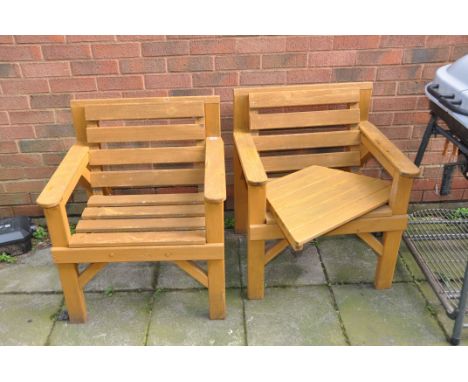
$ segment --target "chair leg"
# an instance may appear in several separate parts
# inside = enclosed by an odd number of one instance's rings
[[[235,233],[247,233],[247,186],[243,175],[241,165],[237,153],[236,149],[234,148],[233,158],[234,166],[234,206],[235,228]]]
[[[224,319],[226,315],[225,288],[225,264],[224,260],[208,260],[208,282],[209,304],[209,313],[210,319],[215,320]]]
[[[374,284],[377,289],[386,289],[391,288],[395,269],[398,257],[398,253],[403,232],[404,231],[393,231],[389,232],[384,232],[383,241],[383,254],[378,259]]]
[[[87,315],[85,299],[83,291],[79,284],[78,277],[79,273],[78,272],[77,264],[57,264],[61,282],[69,317],[70,323],[83,323],[87,320]]]
[[[247,271],[248,285],[248,299],[264,299],[264,279],[265,257],[265,242],[261,240],[248,240],[248,267]]]

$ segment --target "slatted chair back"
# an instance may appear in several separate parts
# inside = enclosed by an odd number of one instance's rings
[[[99,194],[106,189],[128,189],[182,186],[194,187],[199,191],[204,181],[205,141],[206,136],[219,136],[219,124],[214,116],[217,111],[217,97],[175,97],[165,98],[152,98],[132,99],[105,101],[76,101],[72,104],[78,140],[84,140],[90,147],[89,159],[90,169],[90,182],[95,194]]]
[[[314,165],[337,168],[347,168],[360,165],[360,133],[358,125],[363,113],[367,113],[370,94],[370,88],[361,82],[360,86],[350,85],[338,87],[334,84],[328,87],[321,84],[319,89],[312,86],[255,89],[248,94],[248,126],[268,177],[276,177]]]

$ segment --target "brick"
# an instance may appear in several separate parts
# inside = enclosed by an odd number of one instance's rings
[[[426,80],[432,80],[435,76],[437,69],[439,69],[441,65],[439,64],[426,64],[428,65],[424,65],[424,68],[422,72],[421,79]]]
[[[381,36],[381,47],[385,48],[406,47],[422,47],[425,45],[425,41],[426,37],[424,36],[415,36],[417,35],[410,36],[396,35],[388,36]]]
[[[0,155],[0,164],[4,167],[34,167],[42,165],[41,154],[36,154],[13,153],[6,155]]]
[[[38,63],[33,63],[21,64],[22,73],[24,77],[51,77],[70,76],[71,74],[70,68],[68,63],[64,62],[50,62],[42,63],[36,62]]]
[[[241,53],[263,53],[282,52],[286,50],[286,37],[241,37],[236,40],[236,52]]]
[[[412,131],[412,126],[393,126],[389,127],[381,127],[379,128],[383,134],[387,136],[390,140],[408,139],[411,137]]]
[[[175,89],[169,90],[169,96],[202,96],[213,95],[213,93],[212,89],[208,88],[188,88],[186,89]]]
[[[127,98],[144,97],[167,97],[168,95],[168,90],[166,89],[146,89],[144,90],[138,90],[122,91],[121,93],[121,97]]]
[[[182,88],[186,88],[191,87],[191,78],[190,74],[149,74],[145,76],[145,87],[149,89],[161,89]]]
[[[452,200],[462,200],[463,196],[464,190],[452,190],[450,194],[448,195],[442,196],[437,194],[432,190],[430,191],[424,191],[423,198],[423,202],[443,201]]]
[[[40,60],[41,58],[41,49],[37,46],[17,46],[19,45],[10,46],[0,45],[0,61],[4,61],[11,62],[17,61]]]
[[[226,56],[219,56],[215,58],[215,64],[216,70],[241,70],[256,69],[260,69],[260,55],[228,55]]]
[[[250,72],[241,72],[240,77],[240,85],[255,85],[276,84],[284,84],[286,81],[286,72],[282,71],[254,71]]]
[[[154,42],[142,43],[142,56],[166,56],[185,55],[190,53],[189,42],[187,41],[169,41],[165,42]]]
[[[435,35],[428,35],[427,38],[426,43],[426,47],[430,48],[435,47],[445,47],[449,45],[460,44],[467,44],[468,42],[468,36],[464,35],[443,35],[439,36]]]
[[[0,97],[0,110],[15,110],[26,109],[29,107],[28,102],[28,97],[26,96],[2,96],[4,97]]]
[[[428,122],[430,117],[429,113],[425,112],[418,112],[412,111],[410,112],[401,112],[395,113],[393,124],[398,125],[423,124]]]
[[[62,140],[56,139],[50,139],[48,140],[42,139],[40,140],[23,140],[19,142],[20,150],[24,153],[42,152],[46,152],[63,151],[64,147]]]
[[[144,85],[142,76],[117,76],[115,77],[97,77],[98,90],[128,90],[143,89]]]
[[[262,66],[264,69],[279,68],[302,67],[307,67],[307,54],[303,53],[283,53],[281,54],[267,54],[262,56]]]
[[[468,45],[462,45],[458,46],[455,46],[453,49],[450,59],[450,61],[454,61],[468,54]]]
[[[424,94],[424,88],[427,83],[427,81],[405,81],[403,82],[399,82],[398,85],[398,95],[407,95]]]
[[[108,91],[104,92],[98,91],[94,91],[90,92],[83,92],[75,93],[74,96],[75,99],[97,99],[114,98],[118,98],[122,97],[122,92],[116,91]]]
[[[71,92],[92,91],[97,90],[95,78],[86,78],[81,78],[59,79],[53,79],[49,80],[50,87],[52,92]]]
[[[113,60],[100,60],[98,61],[79,61],[71,62],[71,71],[73,75],[87,75],[110,74],[117,74],[119,73],[117,61]]]
[[[208,56],[191,56],[189,57],[177,57],[167,58],[167,64],[169,72],[188,72],[211,71],[214,69],[213,61],[212,57]]]
[[[197,40],[190,41],[190,54],[219,54],[234,53],[236,45],[236,41],[233,39],[229,39],[224,38],[224,39]]]
[[[353,35],[349,36],[335,36],[333,42],[333,49],[371,49],[379,47],[380,40],[380,36],[362,36]]]
[[[369,116],[369,120],[377,126],[387,126],[391,125],[394,117],[394,113],[390,112],[371,112]]]
[[[52,111],[12,111],[8,114],[10,114],[10,120],[12,124],[38,123],[49,123],[54,121],[54,116]]]
[[[20,77],[20,74],[18,65],[14,64],[0,63],[0,78],[9,78]]]
[[[13,36],[1,35],[0,36],[0,44],[14,44],[14,40]]]
[[[140,47],[139,43],[118,43],[120,44],[112,43],[107,44],[96,44],[92,46],[92,50],[94,58],[115,58],[136,57],[140,57]]]
[[[36,217],[43,216],[44,214],[43,209],[39,206],[35,204],[34,204],[29,205],[13,206],[13,211],[15,215],[23,215],[27,216]]]
[[[372,111],[391,111],[410,110],[414,110],[416,106],[416,97],[393,97],[389,98],[373,98],[373,106]]]
[[[19,152],[16,144],[14,141],[0,141],[0,154],[15,153]]]
[[[31,95],[30,101],[31,103],[31,108],[36,109],[50,108],[54,108],[69,107],[72,96],[68,94],[39,94],[37,95]]]
[[[55,166],[59,165],[65,155],[65,153],[61,152],[63,153],[46,153],[42,154],[42,157],[44,165],[49,166]]]
[[[118,41],[133,41],[131,42],[138,41],[163,41],[166,37],[167,36],[147,35],[117,35],[116,37]]]
[[[0,114],[0,125],[9,124],[8,113],[4,111],[1,111]]]
[[[427,97],[425,96],[420,96],[422,97],[417,97],[416,105],[416,109],[419,110],[428,110],[429,108],[429,101]]]
[[[110,41],[114,41],[116,37],[109,35],[76,35],[74,36],[66,36],[66,38],[67,42],[71,43],[88,42],[95,42]]]
[[[373,85],[373,89],[372,94],[375,96],[387,96],[392,95],[392,96],[396,94],[396,88],[397,83],[395,82],[375,82]]]
[[[399,49],[393,49],[391,50],[383,50],[361,51],[357,51],[356,62],[357,65],[391,65],[400,64],[402,59],[403,52]]]
[[[333,51],[329,52],[315,52],[309,53],[308,60],[309,58],[309,67],[318,67],[323,66],[327,67],[334,66],[347,66],[355,64],[356,54],[354,51]]]
[[[333,71],[332,80],[337,82],[358,81],[374,81],[376,76],[376,68],[372,67],[353,67],[349,68],[334,68]]]
[[[327,50],[331,50],[333,46],[333,36],[288,36],[286,39],[286,51],[308,51]]]
[[[34,138],[34,131],[33,127],[29,125],[19,126],[10,125],[8,126],[4,126],[0,127],[0,139],[5,140],[11,140],[27,138]]]
[[[10,194],[1,193],[0,196],[0,205],[4,206],[11,205],[17,205],[26,204],[31,202],[29,195],[30,194],[24,193],[8,193]]]
[[[228,87],[224,88],[215,88],[214,90],[214,94],[220,96],[220,101],[223,102],[233,102],[233,90],[231,87]]]
[[[72,124],[53,124],[51,125],[38,125],[34,127],[37,138],[47,138],[68,137],[75,137],[75,131]]]
[[[91,58],[91,50],[89,45],[46,45],[42,47],[42,51],[46,60],[63,60],[74,59]]]
[[[68,107],[67,109],[56,109],[54,110],[55,116],[55,122],[59,124],[67,124],[72,122],[72,118],[71,111]]]
[[[47,80],[41,79],[27,79],[25,80],[5,80],[1,82],[1,86],[4,94],[9,95],[34,94],[35,93],[45,93],[49,92],[49,88]]]
[[[329,82],[331,79],[331,69],[327,68],[315,68],[317,69],[295,70],[291,70],[287,72],[287,83],[293,84],[298,83],[316,83]]]
[[[446,47],[444,48],[417,48],[409,50],[405,50],[403,58],[403,64],[421,63],[442,62],[449,60],[449,54],[450,48]]]
[[[239,85],[238,74],[233,72],[214,72],[212,73],[194,73],[192,79],[193,77],[193,87],[220,86],[234,86]]]
[[[41,192],[44,187],[46,182],[43,180],[28,180],[24,181],[5,182],[4,184],[6,192],[10,193],[33,192]]]
[[[418,79],[421,74],[421,65],[411,65],[409,66],[399,66],[379,67],[377,70],[377,80],[407,80]]]
[[[158,73],[165,72],[166,68],[165,60],[162,58],[144,58],[140,59],[125,59],[119,61],[120,66],[120,70],[122,74],[142,73]]]
[[[9,180],[22,179],[24,176],[24,169],[22,168],[2,168],[0,172],[0,180]]]

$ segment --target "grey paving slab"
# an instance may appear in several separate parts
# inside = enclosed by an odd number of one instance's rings
[[[294,288],[267,288],[264,300],[245,300],[245,311],[248,345],[346,345],[345,339],[340,326],[338,315],[334,308],[328,288],[324,286],[309,286]]]
[[[126,291],[141,290],[154,290],[156,274],[160,263],[112,263],[107,266],[98,273],[85,287],[85,291],[104,291],[111,289],[115,291],[122,290]]]
[[[453,328],[455,321],[449,318],[446,313],[444,308],[428,282],[420,282],[419,286],[424,296],[430,305],[430,308],[437,317],[437,319],[443,327],[448,337],[452,337]],[[461,338],[460,345],[468,346],[468,329],[463,329]],[[465,317],[465,323],[468,323],[468,318]]]
[[[32,295],[24,294],[16,294],[12,295],[0,295],[0,345],[44,345],[53,325],[53,321],[52,317],[60,308],[62,301],[62,295],[42,295],[36,294]]]
[[[182,289],[205,288],[177,266],[171,263],[161,262],[157,283],[157,288],[166,289]],[[238,235],[231,234],[227,233],[225,237],[225,258],[226,280],[226,287],[240,287],[239,251],[239,239]],[[206,271],[207,267],[205,262],[197,262],[198,265]]]
[[[88,311],[88,319],[86,323],[82,324],[71,324],[67,321],[57,321],[51,334],[50,339],[50,345],[111,345],[115,346],[128,345],[143,345],[145,340],[146,330],[150,314],[152,292],[141,292],[137,293],[129,292],[120,292],[108,296],[104,294],[88,293],[86,296]]]
[[[414,257],[407,246],[403,240],[402,242],[399,251],[400,257],[403,261],[408,269],[410,273],[415,279],[419,281],[423,281],[427,279],[421,270]]]
[[[394,284],[392,288],[387,290],[377,290],[369,285],[346,285],[332,286],[345,328],[352,345],[446,345],[445,336],[434,318],[426,307],[426,302],[413,283],[402,283]]]
[[[210,320],[208,316],[208,294],[206,290],[192,290],[190,291],[173,291],[161,292],[156,294],[148,336],[147,345],[244,345],[244,331],[242,301],[239,290],[226,290],[227,315],[225,320]]]
[[[374,280],[375,271],[377,260],[377,255],[361,240],[353,235],[344,235],[346,236],[324,237],[318,239],[318,247],[324,264],[330,279],[331,283],[372,283]],[[400,259],[399,258],[395,272],[394,281],[409,281],[413,279]]]
[[[14,264],[0,264],[0,293],[21,292],[19,293],[40,292],[57,292],[61,291],[61,287],[57,269],[53,263],[49,248],[45,248],[37,251],[15,257],[18,261]]]
[[[315,245],[309,244],[305,246],[303,251],[295,252],[289,247],[280,254],[265,267],[265,286],[291,286],[316,285],[325,284],[326,280]],[[247,285],[247,258],[246,241],[244,238],[241,243],[241,259],[242,283],[244,287]],[[267,248],[274,243],[267,243],[265,248]]]

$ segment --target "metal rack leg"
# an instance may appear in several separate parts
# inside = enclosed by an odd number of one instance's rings
[[[425,131],[415,159],[415,164],[419,167],[421,163],[428,144],[431,136],[435,130],[436,120],[437,122],[437,117],[432,114],[431,113],[431,118],[427,126]]]
[[[452,345],[458,345],[460,342],[461,335],[467,302],[468,292],[468,261],[466,266],[463,280],[463,284],[459,300],[458,313],[455,322],[451,339],[450,341]]]

